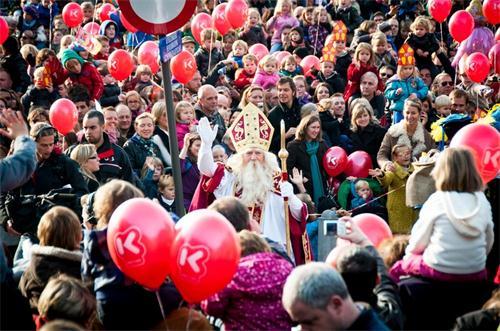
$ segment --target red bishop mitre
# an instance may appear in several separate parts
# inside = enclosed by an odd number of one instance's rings
[[[272,140],[274,129],[270,122],[261,110],[250,102],[248,105],[244,107],[242,111],[228,130],[230,138],[234,145],[237,152],[240,152],[248,148],[259,148],[268,151]]]
[[[398,52],[398,65],[404,66],[415,65],[415,63],[414,50],[407,44],[403,44],[399,51]]]

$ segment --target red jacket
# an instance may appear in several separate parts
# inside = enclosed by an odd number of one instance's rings
[[[249,75],[245,70],[241,70],[237,75],[237,77],[235,77],[234,84],[237,89],[242,90],[248,86],[251,85],[253,80],[255,76],[255,72],[253,75]]]
[[[365,73],[370,71],[376,74],[378,78],[378,83],[377,90],[384,92],[384,84],[381,79],[378,72],[377,68],[374,66],[365,64],[361,64],[359,68],[357,67],[355,63],[351,63],[348,68],[347,74],[348,82],[344,94],[344,100],[347,102],[352,95],[360,91],[360,84],[361,78]]]
[[[93,100],[99,100],[104,92],[104,85],[103,80],[101,76],[95,67],[89,62],[85,62],[82,66],[80,74],[70,73],[66,71],[67,76],[73,85],[79,84],[84,85],[88,90],[92,101]]]

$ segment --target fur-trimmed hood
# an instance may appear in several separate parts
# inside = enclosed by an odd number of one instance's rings
[[[77,250],[71,251],[62,248],[51,246],[46,246],[34,245],[31,251],[33,255],[48,256],[52,256],[63,259],[77,262],[81,261],[83,256],[81,252]]]
[[[405,123],[406,122],[402,121],[394,125],[389,128],[388,133],[393,138],[397,139],[397,144],[401,144],[409,146],[412,150],[412,156],[417,158],[427,149],[425,143],[424,128],[422,124],[418,122],[417,128],[414,134],[411,138],[409,137],[405,127]]]

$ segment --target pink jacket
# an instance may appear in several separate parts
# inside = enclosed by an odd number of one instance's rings
[[[286,15],[274,16],[267,22],[267,28],[269,32],[273,32],[272,38],[271,40],[271,44],[281,43],[281,34],[283,27],[287,26],[296,27],[300,25],[299,21],[294,16],[290,15]]]
[[[253,81],[253,84],[256,84],[260,86],[264,89],[268,89],[270,87],[274,87],[280,78],[279,74],[277,73],[269,74],[264,71],[259,69],[256,74]]]
[[[188,123],[181,123],[177,122],[176,125],[176,130],[178,142],[179,151],[180,150],[183,148],[184,144],[184,138],[186,134],[190,132],[190,124]]]
[[[224,322],[226,330],[290,330],[293,323],[281,303],[282,292],[284,284],[293,267],[288,261],[273,253],[259,253],[249,255],[241,258],[236,272],[231,282],[222,291],[202,302],[202,309],[208,314],[219,318]]]

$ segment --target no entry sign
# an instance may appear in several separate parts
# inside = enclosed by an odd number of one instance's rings
[[[187,23],[194,13],[197,5],[197,0],[117,0],[123,15],[131,24],[139,30],[146,33],[155,35],[168,34],[177,30]]]

